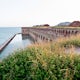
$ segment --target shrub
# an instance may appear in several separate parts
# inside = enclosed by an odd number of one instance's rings
[[[0,62],[0,80],[76,80],[80,79],[80,55],[70,54],[65,54],[64,50],[62,49],[64,48],[62,48],[57,45],[50,44],[46,43],[48,44],[45,43],[44,45],[42,44],[36,44],[32,46],[29,47],[29,48],[22,50],[16,52],[10,56],[9,56],[5,59]]]

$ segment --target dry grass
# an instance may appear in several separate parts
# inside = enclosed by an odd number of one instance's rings
[[[40,55],[39,54],[36,56],[44,55],[49,58],[50,57],[54,55],[57,56],[64,56],[66,58],[68,55],[72,61],[72,58],[73,60],[75,56],[79,55],[80,54],[76,54],[75,47],[80,47],[80,34],[79,34],[75,36],[73,36],[62,38],[57,39],[56,42],[49,42],[45,43],[47,42],[36,43],[28,47],[29,48],[33,48],[36,50],[34,51],[41,50]],[[67,54],[66,50],[69,49],[68,54]],[[35,52],[38,53],[40,52]],[[41,53],[42,53],[42,54],[41,55]],[[43,55],[43,53],[44,53],[44,54]],[[41,58],[40,57],[40,59],[41,59]]]
[[[74,39],[79,40],[80,35],[76,36],[73,36],[69,38],[61,38],[57,40],[55,41],[57,42],[51,42],[51,43],[49,42],[45,43],[47,42],[40,43],[36,43],[28,47],[28,48],[15,53],[16,54],[9,57],[5,60],[3,60],[0,64],[0,79],[3,80],[79,80],[80,78],[80,55],[76,55],[74,52],[74,46],[71,46],[71,49],[69,54],[66,54],[65,50],[66,48],[63,43],[65,43],[68,41],[69,45],[72,45],[69,41],[73,41]],[[63,44],[63,47],[62,45]]]

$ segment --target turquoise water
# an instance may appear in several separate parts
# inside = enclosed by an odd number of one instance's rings
[[[1,53],[0,51],[0,60],[1,60],[11,54],[15,51],[23,48],[28,46],[29,45],[33,43],[34,42],[30,39],[28,38],[30,37],[25,36],[27,37],[20,35],[22,34],[19,34],[14,37],[14,38],[6,47]],[[0,27],[1,32],[0,30],[0,43],[2,46],[2,42],[3,43],[7,40],[12,36],[17,33],[20,33],[21,32],[21,28],[5,28],[1,29]],[[1,36],[1,34],[2,34],[2,35]],[[24,39],[24,37],[25,37],[25,38]]]
[[[19,27],[0,27],[0,46],[2,44],[12,36],[17,33],[20,33],[21,32],[21,28]]]

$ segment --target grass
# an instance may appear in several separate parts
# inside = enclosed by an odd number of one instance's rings
[[[77,46],[77,42],[75,42],[75,45],[74,45],[74,41],[72,40],[75,40],[79,41],[80,39],[79,35],[75,36],[77,37],[73,36],[68,39],[69,38],[61,38],[57,40],[53,43],[54,42],[48,43],[37,43],[30,46],[26,49],[15,52],[10,56],[9,56],[5,59],[0,62],[0,80],[79,80],[80,78],[80,55],[76,54],[72,51],[68,54],[66,54],[65,50],[66,46],[71,45],[69,46],[73,45],[76,46]],[[70,42],[71,40],[72,42],[72,43]],[[64,43],[68,42],[67,43],[67,44]]]
[[[73,46],[72,45],[76,47],[80,47],[80,34],[78,34],[74,36],[75,35],[73,35],[69,37],[61,38],[57,39],[56,43],[57,41],[57,44],[64,46],[65,47]]]
[[[51,28],[65,28],[76,29],[80,29],[80,27],[76,27],[66,26],[54,26]]]

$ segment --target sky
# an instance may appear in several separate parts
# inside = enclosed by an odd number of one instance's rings
[[[61,22],[65,22],[68,21],[70,22],[80,20],[80,0],[0,0],[0,27],[22,27],[26,26],[29,27],[35,25],[45,24],[49,24],[49,25],[53,26]]]

